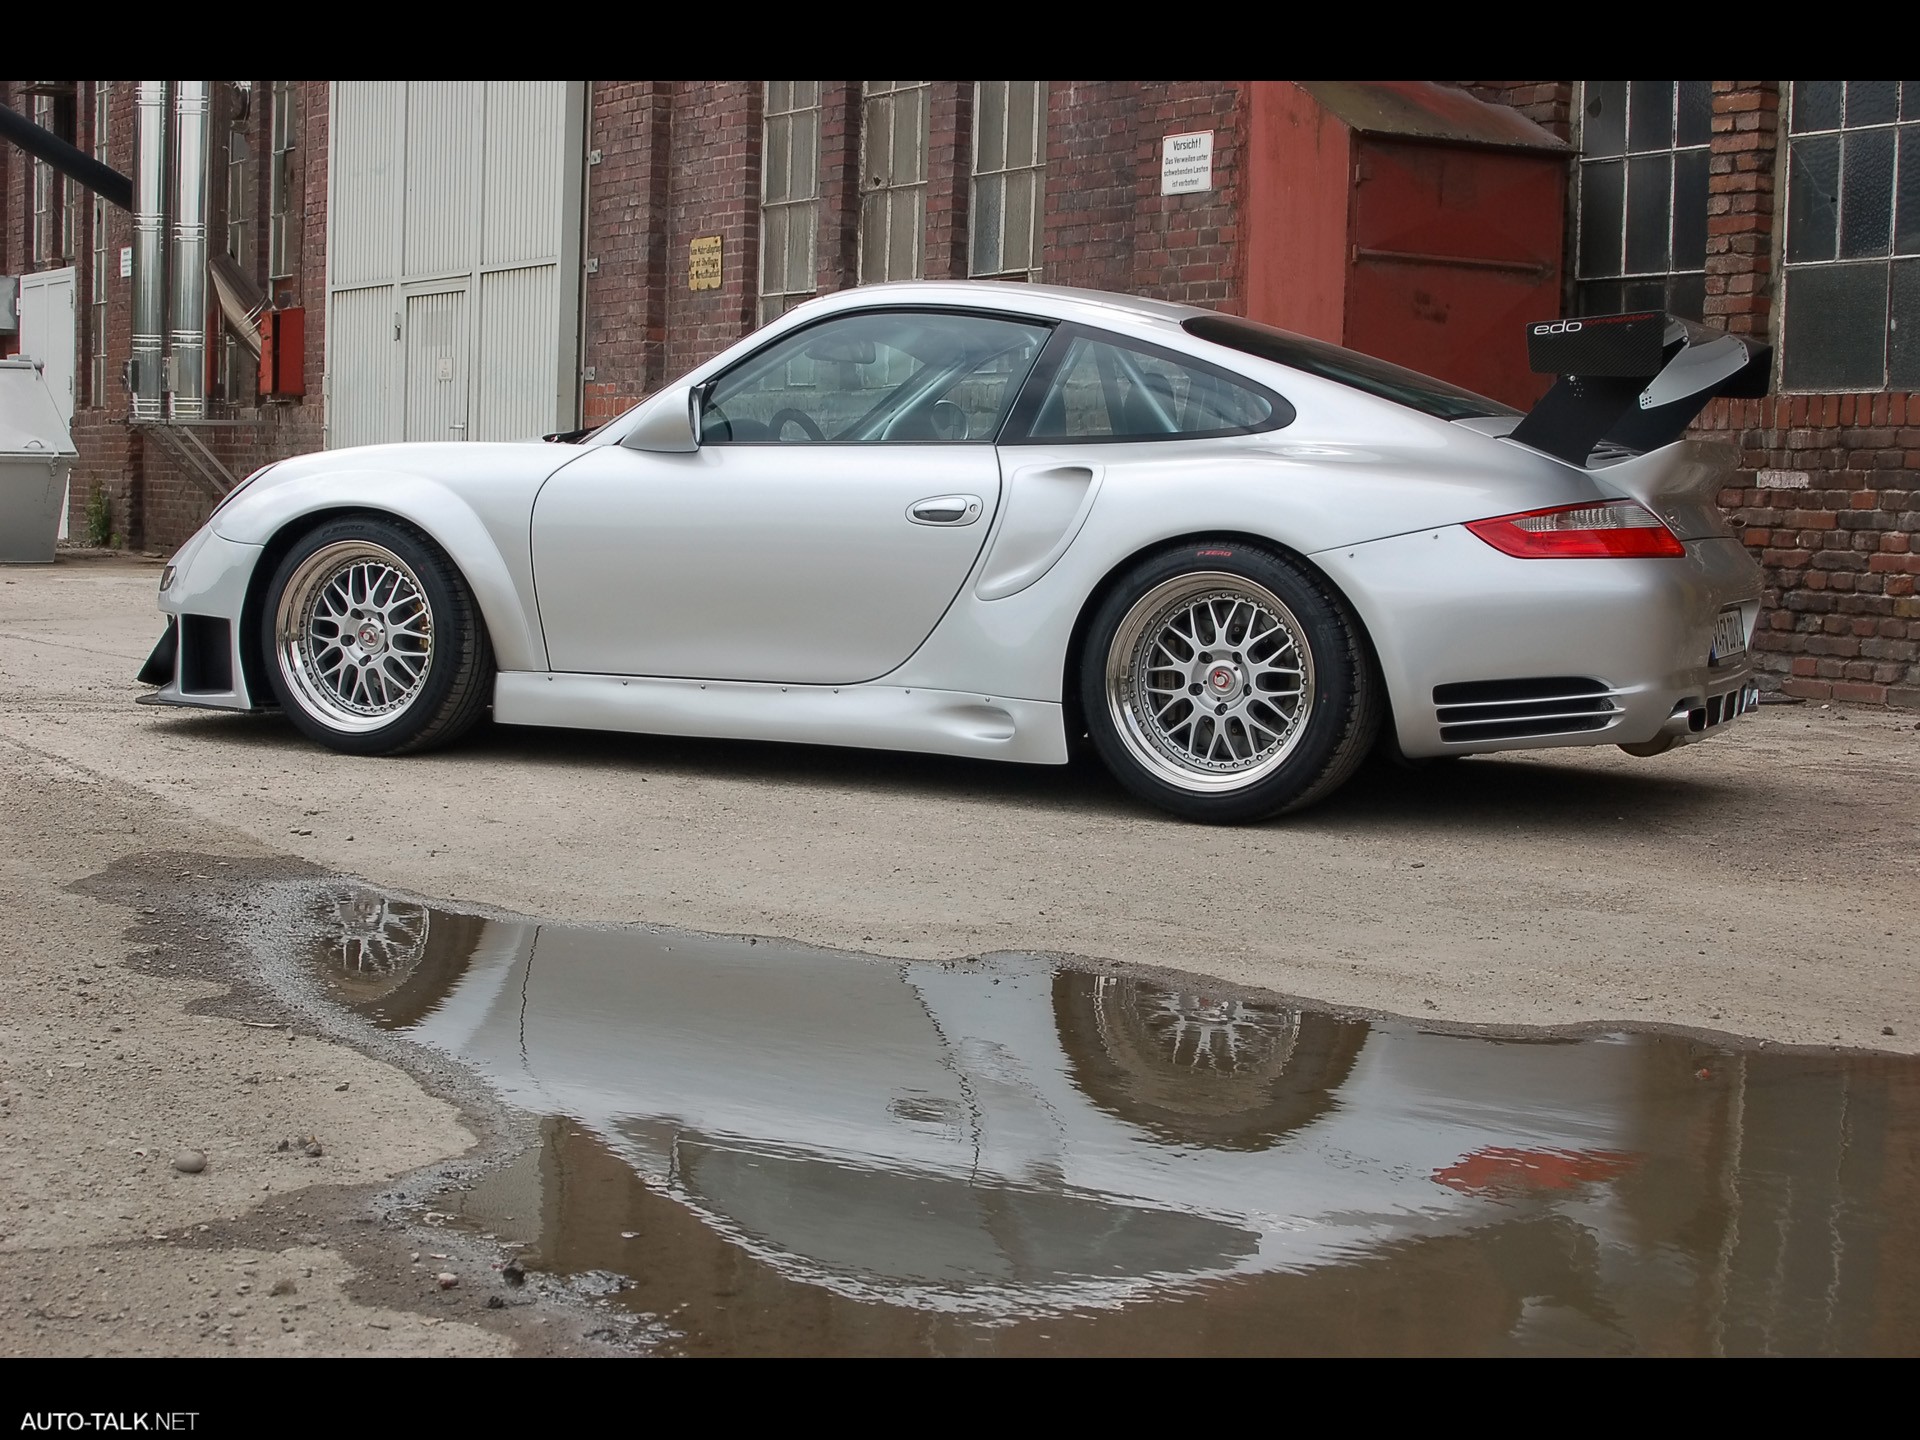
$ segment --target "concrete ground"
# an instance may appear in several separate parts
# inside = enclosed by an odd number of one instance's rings
[[[438,899],[576,921],[642,921],[916,957],[1026,949],[1173,967],[1343,1007],[1502,1026],[1668,1025],[1804,1044],[1920,1050],[1914,902],[1920,803],[1920,714],[1812,705],[1766,707],[1713,742],[1638,761],[1610,748],[1471,761],[1414,774],[1374,769],[1308,815],[1245,830],[1189,827],[1136,805],[1093,766],[1047,769],[873,753],[497,728],[446,752],[399,760],[352,760],[312,748],[281,719],[136,708],[133,675],[157,636],[156,562],[70,557],[51,567],[0,569],[0,965],[0,1353],[494,1353],[575,1348],[528,1307],[481,1309],[477,1290],[438,1291],[395,1239],[352,1228],[374,1186],[475,1145],[473,1116],[384,1059],[219,1012],[220,980],[141,961],[142,896],[180,896],[291,861]],[[353,1136],[312,1161],[258,1142],[298,1128]],[[192,1143],[213,1160],[199,1176],[174,1172],[171,1155]],[[218,935],[172,937],[216,951]]]

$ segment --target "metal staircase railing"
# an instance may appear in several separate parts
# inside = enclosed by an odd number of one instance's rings
[[[195,431],[200,428],[227,428],[258,423],[249,421],[213,420],[193,422],[173,421],[133,421],[136,429],[159,440],[163,447],[192,475],[211,490],[216,498],[222,498],[237,485],[238,479]]]

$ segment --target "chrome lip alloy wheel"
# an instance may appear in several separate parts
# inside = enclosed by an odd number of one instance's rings
[[[1171,579],[1148,592],[1128,611],[1109,646],[1106,680],[1108,702],[1118,735],[1136,760],[1157,777],[1188,792],[1215,793],[1240,790],[1260,781],[1283,763],[1302,737],[1314,694],[1313,663],[1302,624],[1284,602],[1266,588],[1241,576],[1223,572],[1200,572]]]
[[[282,676],[308,713],[343,732],[367,732],[387,725],[414,705],[425,685],[433,650],[433,619],[423,586],[414,571],[392,551],[367,541],[342,541],[322,547],[302,563],[284,586],[276,617],[276,649]]]

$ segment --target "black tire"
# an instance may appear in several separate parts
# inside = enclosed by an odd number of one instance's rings
[[[1133,794],[1184,819],[1211,823],[1246,823],[1305,808],[1342,785],[1370,752],[1382,718],[1381,688],[1363,630],[1344,602],[1320,577],[1273,552],[1232,541],[1203,541],[1175,547],[1140,563],[1107,594],[1090,623],[1081,660],[1080,697],[1088,731],[1107,769]],[[1291,683],[1286,668],[1303,650],[1308,663],[1297,665]],[[1289,696],[1288,682],[1304,693]]]
[[[300,538],[281,561],[263,595],[259,626],[265,671],[280,707],[306,736],[333,750],[364,757],[422,751],[457,739],[482,718],[491,700],[494,661],[487,630],[469,588],[447,557],[418,530],[404,522],[349,516],[322,524]]]

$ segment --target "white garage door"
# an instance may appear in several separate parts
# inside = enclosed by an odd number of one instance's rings
[[[337,82],[332,86],[329,169],[326,421],[329,448],[397,440],[523,439],[577,424],[583,89],[582,82]]]

